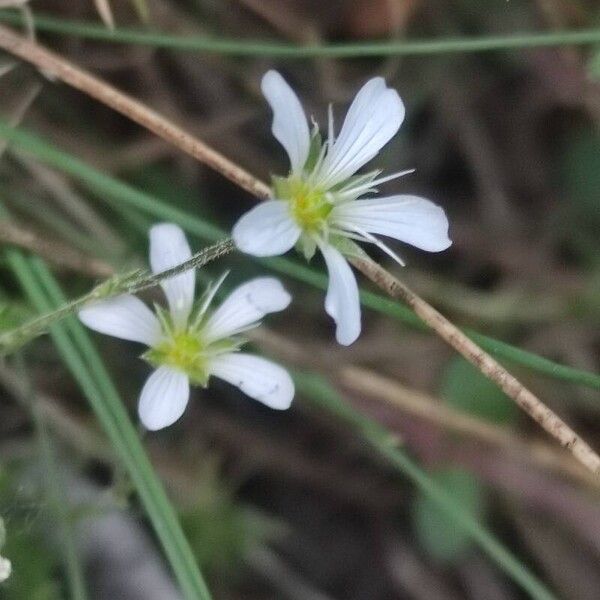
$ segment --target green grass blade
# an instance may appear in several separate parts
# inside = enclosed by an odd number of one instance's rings
[[[186,598],[190,600],[210,600],[210,595],[191,550],[180,527],[176,514],[142,447],[134,427],[104,366],[87,333],[75,317],[70,317],[52,327],[51,334],[58,351],[84,393],[129,473],[145,509]],[[48,312],[66,301],[52,275],[39,259],[28,260],[19,251],[7,251],[8,262],[32,303],[39,312]]]
[[[60,150],[28,132],[12,128],[0,119],[0,136],[30,153],[39,160],[73,176],[85,184],[101,198],[108,196],[157,218],[177,223],[190,233],[206,241],[215,241],[226,235],[222,229],[161,200],[134,188],[96,170],[75,157]],[[493,338],[467,329],[467,334],[484,349],[497,357],[553,378],[600,390],[600,375],[563,365]],[[361,300],[364,306],[411,326],[427,330],[412,311],[402,304],[371,292],[361,291]],[[327,286],[327,277],[321,272],[283,257],[260,260],[267,267],[309,285],[325,290]]]
[[[94,23],[61,19],[35,14],[35,26],[37,30],[120,44],[133,44],[178,50],[240,56],[264,56],[294,59],[321,57],[352,58],[370,56],[446,55],[456,53],[467,53],[569,45],[587,45],[600,43],[600,29],[590,29],[575,31],[535,32],[505,35],[417,40],[407,40],[372,42],[298,45],[286,43],[253,40],[241,41],[235,39],[172,35],[159,32],[120,28],[113,31]],[[16,24],[23,24],[23,18],[20,13],[0,10],[0,21]]]
[[[397,469],[407,477],[449,517],[476,542],[485,553],[535,600],[551,600],[555,597],[540,580],[489,531],[461,508],[446,491],[441,488],[403,451],[398,448],[392,435],[375,422],[367,419],[344,402],[335,389],[325,380],[319,376],[306,373],[296,373],[294,377],[297,389],[314,403],[355,427],[369,443]]]

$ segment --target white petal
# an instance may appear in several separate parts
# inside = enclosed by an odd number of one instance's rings
[[[206,340],[212,341],[233,335],[242,331],[254,324],[269,313],[284,310],[291,301],[291,297],[279,280],[271,277],[262,277],[254,279],[243,284],[234,290],[209,319],[206,324],[203,334]]]
[[[172,424],[180,418],[184,411],[189,399],[189,379],[185,374],[166,366],[161,366],[150,375],[141,392],[138,409],[140,419],[145,428],[152,431],[159,430]]]
[[[358,287],[355,277],[347,261],[338,250],[329,245],[321,244],[320,248],[326,262],[329,274],[329,281],[325,304],[326,312],[336,321],[336,340],[343,345],[350,345],[359,337],[361,329],[361,317]]]
[[[10,576],[12,572],[12,566],[11,561],[1,556],[0,557],[0,583],[6,581]]]
[[[150,230],[150,261],[152,272],[156,274],[174,267],[192,258],[192,253],[184,233],[179,226],[169,223],[163,223],[153,226]],[[195,278],[195,269],[191,269],[160,282],[165,293],[174,322],[179,327],[184,327],[192,308],[194,300]]]
[[[402,101],[396,91],[387,87],[383,78],[377,77],[367,82],[357,94],[348,111],[340,133],[327,155],[320,170],[319,179],[324,186],[330,187],[348,178],[378,154],[381,149],[397,132],[404,119],[405,109]]]
[[[85,307],[79,311],[78,315],[81,321],[88,327],[96,331],[122,339],[139,342],[151,347],[161,339],[161,326],[154,313],[140,300],[136,297],[131,295],[120,295]]]
[[[427,199],[410,195],[398,195],[387,197],[352,201],[336,206],[331,213],[331,220],[338,227],[351,230],[356,227],[372,233],[388,236],[430,252],[437,252],[447,249],[452,243],[448,236],[448,220],[443,209]]]
[[[288,203],[284,201],[270,200],[261,203],[242,216],[235,225],[232,231],[232,237],[238,249],[243,252],[260,257],[280,255],[291,249],[297,241],[301,233],[299,226],[295,223],[290,213]]]
[[[232,384],[249,396],[274,409],[283,410],[289,408],[293,399],[295,391],[294,384],[288,372],[282,367],[263,358],[243,353],[229,353],[214,359],[210,366],[211,374]]]
[[[273,111],[272,133],[285,149],[289,157],[292,173],[300,173],[307,159],[310,145],[310,134],[306,117],[300,102],[292,89],[278,72],[270,70],[263,76],[261,87],[263,94],[269,103]]]

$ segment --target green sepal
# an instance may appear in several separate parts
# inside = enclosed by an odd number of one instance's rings
[[[310,173],[315,167],[321,153],[323,144],[322,141],[322,137],[317,127],[314,127],[311,136],[308,155],[303,168],[304,172]]]
[[[369,183],[375,180],[382,172],[381,170],[375,170],[368,173],[362,175],[358,175],[352,176],[344,180],[331,188],[330,192],[334,193],[343,191],[347,188],[351,188]]]
[[[351,239],[341,236],[329,236],[329,243],[345,256],[354,258],[365,259],[369,259],[368,254],[356,243]]]
[[[272,182],[273,196],[277,199],[286,199],[289,195],[289,179],[284,177],[278,176],[272,176],[271,180]]]
[[[156,303],[154,303],[153,306],[158,320],[161,326],[163,333],[170,336],[174,333],[175,327],[170,313],[167,309]]]
[[[299,239],[295,245],[295,249],[303,255],[307,262],[311,260],[316,252],[317,246],[316,242],[313,237],[306,235],[302,235]]]

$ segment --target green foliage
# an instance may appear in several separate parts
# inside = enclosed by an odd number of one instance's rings
[[[23,304],[19,303],[0,300],[0,332],[9,330],[18,327],[33,316],[30,310],[27,309]]]
[[[417,537],[423,548],[434,561],[444,565],[454,565],[459,563],[474,546],[473,538],[444,512],[439,510],[439,505],[432,498],[421,493],[417,498],[413,506],[413,521]],[[479,481],[470,473],[461,469],[447,469],[428,474],[436,485],[450,494],[455,502],[461,506],[462,510],[475,520],[480,521],[485,511],[485,497]]]
[[[89,402],[124,465],[128,470],[142,503],[160,541],[185,597],[191,600],[209,600],[211,597],[191,550],[184,536],[174,510],[146,454],[120,397],[100,357],[83,327],[76,318],[70,317],[52,327],[51,335],[61,357]],[[5,252],[13,271],[35,308],[41,312],[49,312],[67,302],[57,282],[42,261],[38,259],[27,259],[18,251]]]
[[[60,554],[46,545],[39,532],[30,526],[25,520],[17,519],[11,519],[11,529],[3,553],[12,561],[12,572],[10,577],[0,588],[0,600],[59,600],[64,597],[56,578],[56,573],[59,566]]]
[[[221,229],[197,216],[178,209],[159,199],[144,193],[98,171],[69,154],[63,152],[39,138],[10,126],[0,119],[0,137],[25,150],[43,162],[73,176],[98,194],[99,199],[113,198],[123,205],[133,208],[140,213],[179,224],[189,233],[204,240],[215,241],[225,235]],[[474,331],[465,330],[468,335],[484,349],[501,359],[505,359],[551,377],[600,389],[600,375],[563,365]],[[260,260],[261,265],[324,291],[327,287],[327,277],[322,273],[284,257],[275,257]],[[396,301],[368,291],[360,291],[360,299],[364,306],[414,327],[427,329],[410,309]]]
[[[587,65],[588,73],[591,78],[596,80],[600,80],[600,50],[596,49],[592,54],[589,60]]]
[[[436,481],[435,475],[431,475],[419,467],[402,449],[398,448],[394,437],[377,423],[369,419],[351,407],[327,381],[320,376],[314,374],[295,372],[294,379],[297,390],[317,406],[333,414],[355,430],[371,446],[395,468],[410,480],[446,520],[453,523],[456,531],[460,531],[462,536],[470,538],[500,567],[525,589],[531,597],[537,600],[553,600],[554,596],[536,576],[495,538],[478,519],[472,510],[475,505],[474,500],[470,507],[462,504],[459,498],[455,498],[454,491]]]
[[[591,221],[595,224],[600,223],[600,136],[593,129],[589,128],[568,139],[563,149],[561,164],[561,172],[566,189],[574,203],[572,207],[574,216],[585,222]]]
[[[12,562],[12,571],[10,577],[0,585],[0,600],[60,600],[63,596],[56,576],[59,567],[60,554],[53,549],[48,547],[42,534],[42,525],[47,517],[43,503],[39,505],[33,517],[29,497],[24,503],[22,494],[17,497],[13,478],[5,470],[0,478],[0,508],[6,515],[6,508],[10,506],[10,528],[7,534],[4,520],[0,519],[0,548],[2,555]]]
[[[210,460],[204,465],[197,479],[201,482],[194,500],[180,515],[182,525],[196,558],[203,569],[215,578],[226,576],[231,577],[239,572],[247,552],[252,548],[260,545],[281,534],[284,526],[271,518],[261,514],[236,502],[233,492],[224,484],[218,473],[218,462]]]
[[[447,404],[461,411],[485,420],[501,424],[514,422],[518,417],[519,410],[515,403],[501,390],[465,359],[458,357],[451,361],[444,374],[441,386],[441,394]]]

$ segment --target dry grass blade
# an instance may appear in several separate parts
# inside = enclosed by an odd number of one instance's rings
[[[113,268],[103,261],[83,255],[68,246],[57,241],[53,241],[43,238],[28,230],[7,221],[0,221],[0,243],[12,245],[28,250],[45,258],[57,265],[97,278],[107,278],[114,274]]]
[[[459,411],[424,393],[405,387],[396,381],[378,374],[370,370],[354,366],[341,368],[339,382],[354,392],[382,401],[407,413],[435,424],[446,430],[455,432],[496,447],[507,453],[529,460],[535,465],[572,478],[598,489],[600,481],[570,457],[552,446],[524,438],[507,429]]]
[[[406,302],[423,321],[485,375],[494,382],[528,414],[564,447],[569,449],[580,462],[595,475],[600,475],[600,458],[592,448],[583,440],[557,415],[523,385],[501,365],[435,309],[374,261],[354,258],[350,260],[353,265],[391,297]]]
[[[263,199],[270,196],[270,187],[207,145],[146,106],[46,49],[16,34],[8,28],[0,26],[0,47],[100,101],[140,124],[258,197]],[[580,462],[596,476],[600,475],[600,457],[557,415],[504,368],[436,310],[375,262],[361,259],[352,259],[353,264],[391,297],[406,302],[424,322],[496,384],[565,448],[569,449]]]
[[[104,23],[109,29],[114,30],[115,26],[115,22],[110,4],[108,0],[94,0],[95,7],[101,18]]]
[[[15,33],[8,28],[0,26],[0,47],[12,54],[36,66],[44,73],[57,78],[103,103],[131,119],[177,147],[184,152],[217,171],[244,189],[257,196],[264,198],[270,194],[270,188],[249,173],[206,144],[185,131],[145,105],[39,45]]]
[[[25,115],[37,97],[43,86],[38,82],[34,82],[25,92],[18,105],[11,116],[10,120],[11,126],[16,126],[20,124]],[[3,139],[0,143],[0,158],[6,150],[7,144]],[[6,71],[0,75],[5,74],[9,71]],[[11,70],[12,66],[8,69]],[[1,66],[0,71],[2,71]]]

